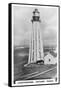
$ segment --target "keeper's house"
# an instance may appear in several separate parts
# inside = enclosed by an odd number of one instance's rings
[[[57,54],[53,52],[48,52],[48,53],[44,58],[44,64],[56,64],[57,62]]]

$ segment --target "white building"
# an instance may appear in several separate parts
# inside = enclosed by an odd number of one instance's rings
[[[57,57],[53,55],[50,53],[48,53],[44,58],[44,64],[56,64],[57,62]]]

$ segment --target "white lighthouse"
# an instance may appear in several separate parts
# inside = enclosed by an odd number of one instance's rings
[[[44,57],[43,48],[43,44],[42,37],[40,23],[41,25],[40,15],[40,11],[39,13],[38,9],[35,9],[33,12],[32,21],[31,19],[32,25],[32,30],[30,42],[29,49],[29,56],[28,63],[26,64],[34,63],[43,62],[44,64]]]

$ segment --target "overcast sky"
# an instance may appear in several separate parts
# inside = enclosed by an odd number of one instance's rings
[[[43,40],[43,44],[46,45],[57,45],[57,38],[58,24],[58,13],[57,15],[58,11],[57,7],[52,7],[42,6],[38,7],[40,6],[37,7],[33,6],[28,7],[30,6],[26,6],[14,5],[13,8],[13,25],[14,29],[13,27],[14,31],[14,45],[17,46],[24,46],[24,45],[28,47],[29,45],[29,39],[31,34],[30,34],[32,30],[32,25],[31,21],[33,13],[32,15],[32,13],[36,7],[40,13],[41,25],[40,23],[41,29],[41,31]]]

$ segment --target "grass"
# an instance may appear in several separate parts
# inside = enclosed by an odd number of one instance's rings
[[[14,51],[14,80],[16,81],[16,80],[25,80],[29,74],[35,73],[34,72],[42,72],[50,69],[56,66],[56,65],[38,65],[38,64],[30,64],[28,67],[24,67],[25,64],[27,64],[28,61],[28,53],[29,53],[29,49],[19,49],[19,50],[16,50]],[[56,71],[56,69],[55,70],[53,70],[50,72],[32,78],[29,78],[29,81],[30,79],[44,79],[44,78],[51,78],[51,76],[54,76],[56,74],[57,71]],[[25,56],[21,56],[20,54],[24,54]],[[24,53],[26,53],[24,54]],[[19,55],[18,55],[19,54]],[[25,55],[26,54],[26,55]]]

